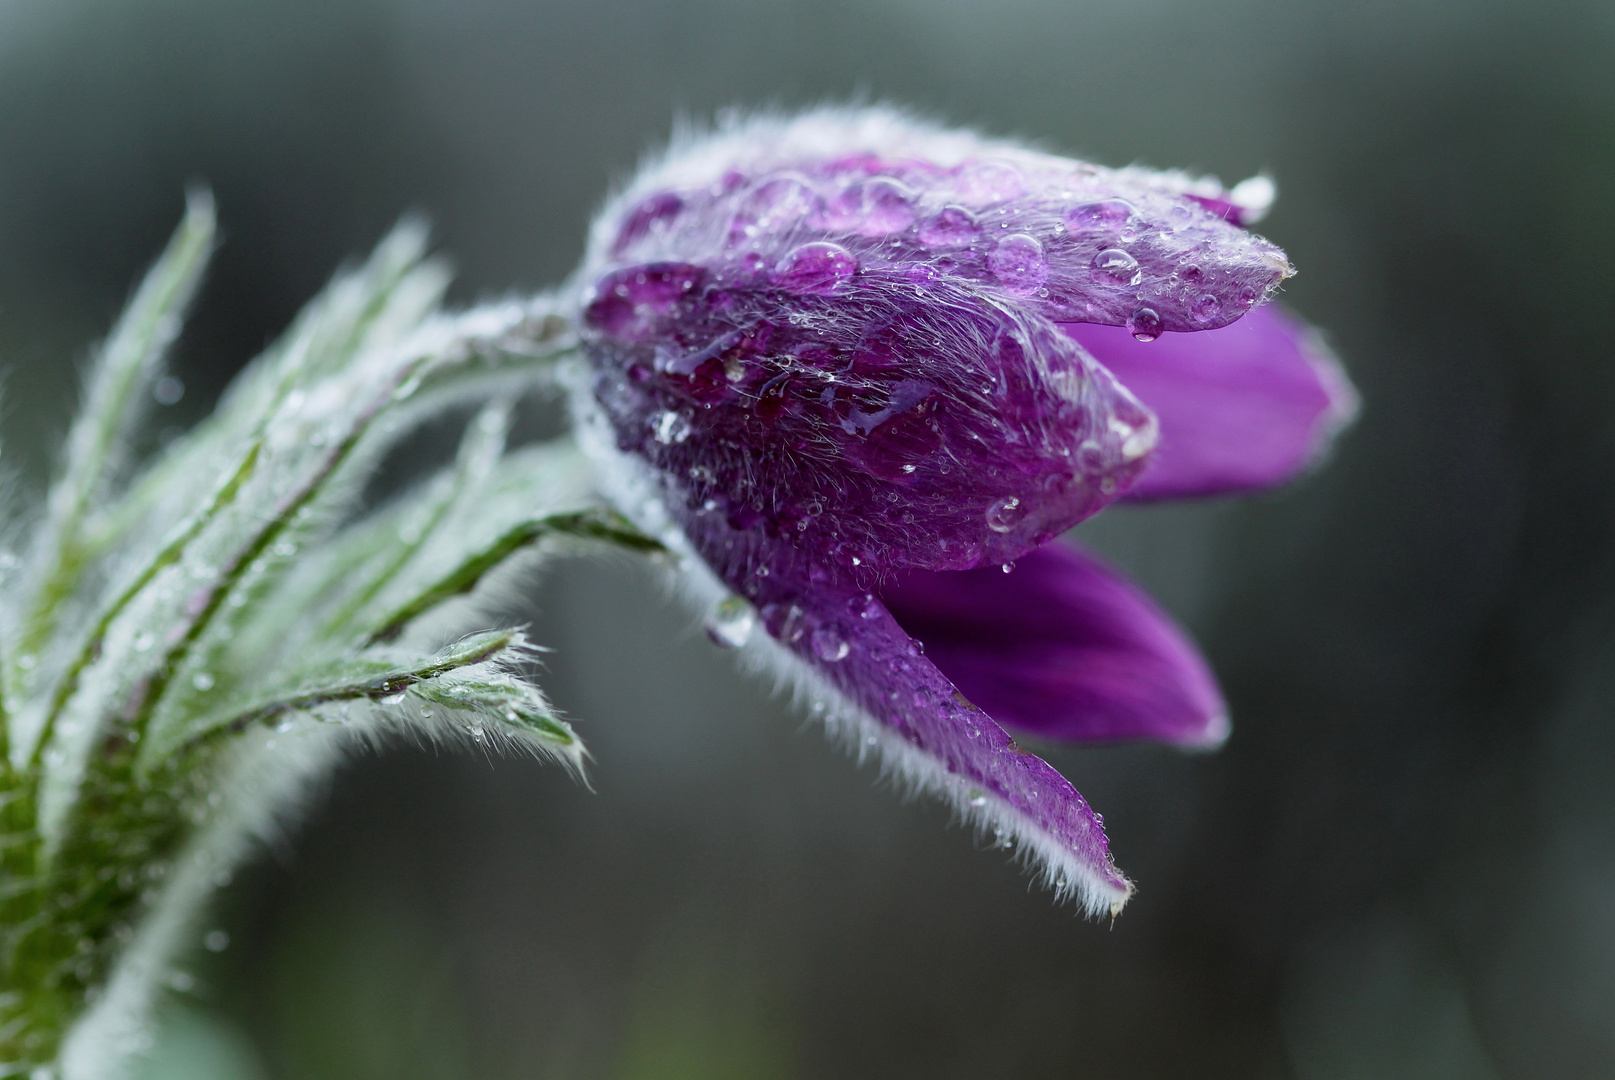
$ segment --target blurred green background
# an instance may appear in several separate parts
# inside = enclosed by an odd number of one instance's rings
[[[578,259],[588,212],[680,113],[700,117],[723,105],[883,98],[1106,162],[1198,167],[1233,181],[1268,168],[1282,194],[1263,230],[1301,267],[1284,301],[1329,331],[1367,403],[1328,469],[1279,495],[1244,502],[1110,512],[1082,530],[1189,623],[1222,674],[1236,733],[1215,757],[1141,748],[1049,752],[1104,814],[1118,859],[1142,890],[1115,927],[1080,922],[928,804],[904,804],[714,652],[632,564],[564,563],[519,606],[551,653],[547,684],[597,755],[591,793],[552,768],[404,748],[360,759],[221,896],[192,989],[176,995],[150,1078],[390,1080],[1065,1077],[1369,1080],[1615,1077],[1615,175],[1615,6],[1604,2],[905,0],[0,0],[0,356],[5,366],[5,460],[23,491],[36,491],[69,415],[80,363],[178,217],[187,182],[213,185],[227,237],[177,362],[188,392],[161,423],[183,428],[343,260],[368,248],[403,211],[424,210],[461,271],[460,299],[556,283]]]

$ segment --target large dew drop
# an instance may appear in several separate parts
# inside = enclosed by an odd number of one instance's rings
[[[1119,248],[1111,248],[1096,253],[1092,264],[1096,272],[1103,277],[1124,285],[1138,285],[1142,276],[1138,260],[1128,252]]]
[[[1160,315],[1152,308],[1145,306],[1135,310],[1127,321],[1127,329],[1132,333],[1133,337],[1141,342],[1152,342],[1162,334],[1162,321]]]
[[[837,627],[829,624],[816,629],[811,636],[811,644],[814,654],[821,660],[832,663],[838,662],[846,658],[850,651],[850,645]]]
[[[710,640],[720,648],[732,649],[741,647],[749,640],[756,623],[755,612],[751,604],[741,597],[732,595],[725,598],[717,604],[705,625],[705,630]]]
[[[652,433],[658,444],[669,445],[683,442],[690,436],[690,423],[684,416],[672,411],[664,411],[657,415],[653,423]]]
[[[919,240],[929,248],[942,250],[968,247],[976,241],[980,231],[972,214],[961,206],[945,206],[921,224],[918,233]]]
[[[1041,243],[1034,237],[1024,233],[1017,233],[1002,238],[988,258],[988,266],[1007,291],[1015,295],[1029,295],[1037,291],[1047,279],[1049,271]]]
[[[987,511],[987,524],[995,533],[1008,533],[1026,516],[1026,510],[1017,496],[1009,496],[996,501]]]
[[[776,269],[775,280],[778,285],[793,292],[805,294],[830,294],[857,271],[858,263],[854,256],[844,248],[835,244],[821,241],[803,244],[791,250],[781,261]]]

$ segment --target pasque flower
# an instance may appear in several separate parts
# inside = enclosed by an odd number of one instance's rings
[[[1245,230],[1272,195],[1265,179],[1226,191],[1215,181],[1135,168],[1111,170],[871,110],[822,110],[791,119],[739,119],[679,142],[611,202],[596,222],[577,290],[587,370],[577,395],[580,425],[625,509],[687,557],[685,579],[718,643],[743,648],[785,677],[838,732],[1024,855],[1091,913],[1120,910],[1133,888],[1112,862],[1099,817],[1059,772],[1016,744],[1009,731],[1082,742],[1148,738],[1194,748],[1218,745],[1229,728],[1214,677],[1182,631],[1140,591],[1057,536],[1112,502],[1244,492],[1282,482],[1312,461],[1354,407],[1350,385],[1308,328],[1264,301],[1292,269],[1280,249]]]

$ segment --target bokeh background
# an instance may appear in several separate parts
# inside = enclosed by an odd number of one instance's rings
[[[0,323],[6,464],[23,490],[37,491],[72,404],[78,366],[178,217],[188,182],[212,184],[227,237],[177,362],[188,392],[161,423],[182,429],[328,276],[411,209],[430,215],[467,299],[558,282],[579,256],[587,214],[676,117],[734,105],[882,98],[1103,161],[1203,168],[1232,181],[1269,168],[1282,194],[1263,230],[1301,267],[1283,301],[1328,330],[1367,403],[1326,471],[1260,500],[1110,512],[1082,529],[1192,627],[1224,679],[1237,727],[1221,754],[1193,758],[1150,747],[1049,752],[1104,814],[1118,859],[1142,890],[1114,927],[1077,920],[927,803],[905,803],[728,665],[633,563],[563,563],[523,602],[551,653],[546,684],[594,748],[593,792],[535,764],[401,749],[361,759],[333,779],[302,827],[244,869],[220,899],[192,992],[175,995],[151,1077],[280,1080],[1086,1077],[1371,1080],[1615,1077],[1615,182],[1615,6],[1570,0],[1219,0],[0,0]]]

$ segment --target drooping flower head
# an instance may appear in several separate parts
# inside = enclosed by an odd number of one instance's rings
[[[1260,183],[1235,192],[1176,173],[1106,169],[871,109],[731,122],[714,135],[686,139],[634,181],[598,218],[579,281],[589,385],[578,395],[582,427],[614,469],[625,507],[689,555],[720,643],[743,644],[790,677],[839,730],[1040,863],[1058,891],[1074,893],[1089,911],[1118,910],[1132,889],[1111,863],[1098,817],[1052,767],[1018,747],[1000,723],[1058,738],[1150,737],[1195,746],[1220,742],[1227,724],[1216,684],[1190,643],[1148,600],[1088,557],[1050,541],[1117,498],[1209,493],[1273,484],[1307,463],[1350,408],[1349,385],[1299,326],[1261,304],[1291,269],[1281,251],[1242,227],[1260,208]]]

